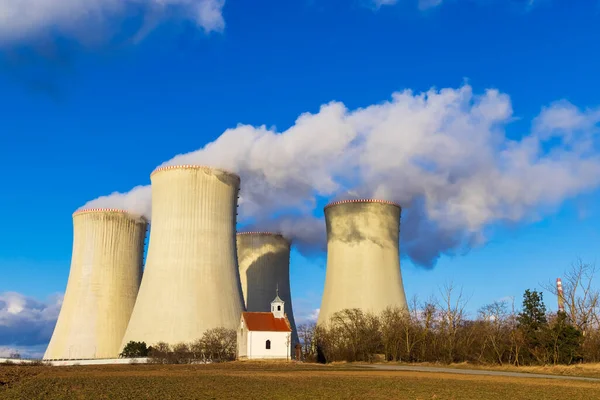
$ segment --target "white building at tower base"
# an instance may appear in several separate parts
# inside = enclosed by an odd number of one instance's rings
[[[240,323],[237,333],[237,358],[241,360],[256,359],[278,359],[287,360],[291,359],[292,329],[289,321],[284,311],[284,302],[277,296],[271,304],[271,312],[243,312],[240,319]]]

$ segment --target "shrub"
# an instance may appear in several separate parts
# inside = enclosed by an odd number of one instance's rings
[[[128,358],[147,357],[149,353],[149,350],[145,342],[140,342],[130,341],[124,348],[122,352],[119,356],[122,358]]]
[[[163,342],[159,342],[151,347],[148,355],[151,363],[164,364],[168,363],[169,359],[169,353],[171,352],[171,348],[168,343]]]
[[[209,360],[213,362],[219,362],[232,361],[236,359],[237,336],[236,331],[232,329],[228,329],[221,327],[206,331],[198,344],[201,349],[202,355],[205,360]]]
[[[164,342],[160,342],[151,347],[149,352],[150,362],[164,364],[185,364],[210,361],[211,362],[221,362],[232,361],[236,359],[237,335],[235,330],[220,327],[206,331],[201,338],[191,343],[179,343],[172,346]]]

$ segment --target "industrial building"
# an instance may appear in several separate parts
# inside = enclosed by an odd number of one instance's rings
[[[287,316],[292,329],[292,337],[293,345],[299,342],[293,312],[290,283],[290,242],[280,234],[267,232],[242,232],[237,234],[237,249],[240,278],[247,311],[252,312],[270,312],[273,293],[277,290],[280,297],[286,304]]]
[[[344,309],[358,308],[368,312],[379,313],[389,307],[406,307],[406,299],[400,270],[399,251],[399,232],[401,209],[399,205],[390,202],[378,200],[351,200],[331,203],[324,208],[327,234],[327,263],[326,278],[318,324],[326,323],[333,314]]]
[[[220,327],[237,329],[244,306],[239,276],[236,252],[236,213],[240,179],[237,175],[218,169],[200,166],[186,165],[159,168],[151,174],[152,192],[152,224],[145,269],[138,297],[121,347],[130,341],[143,341],[151,345],[161,341],[171,344],[196,341],[209,329]]]
[[[238,330],[238,356],[242,358],[279,358],[291,356],[291,350],[299,341],[293,314],[290,279],[290,242],[280,234],[268,232],[236,232],[237,204],[240,180],[237,175],[220,169],[193,165],[160,167],[151,174],[152,204],[152,223],[145,269],[142,278],[142,263],[147,221],[121,210],[107,209],[82,210],[73,215],[74,233],[72,263],[63,305],[45,359],[115,358],[129,341],[142,341],[150,345],[162,342],[173,344],[196,341],[209,329],[221,327]],[[399,236],[401,209],[400,205],[380,200],[352,200],[331,203],[324,208],[327,236],[327,271],[318,324],[326,323],[335,312],[351,308],[378,313],[389,307],[406,307],[399,257]]]
[[[111,209],[89,209],[73,213],[74,234],[71,266],[66,290],[60,313],[50,342],[43,359],[113,358],[118,356],[122,339],[131,315],[138,291],[142,273],[142,262],[147,223],[143,218],[131,215],[124,211]]]

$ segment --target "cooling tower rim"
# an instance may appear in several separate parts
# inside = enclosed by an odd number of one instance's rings
[[[150,175],[151,177],[158,173],[171,170],[186,169],[207,169],[213,171],[217,171],[230,176],[238,180],[241,180],[239,175],[230,171],[219,168],[217,168],[210,166],[202,165],[186,164],[184,165],[176,165],[160,167],[156,168]]]
[[[280,232],[260,231],[248,231],[246,232],[238,232],[237,231],[236,236],[269,236],[280,237],[287,241],[288,243],[292,242],[287,238]]]
[[[140,218],[145,221],[145,219],[143,216],[139,216],[135,214],[123,209],[107,208],[93,208],[89,209],[83,209],[76,211],[72,214],[73,217],[78,216],[83,214],[96,213],[117,213],[124,214],[127,216],[134,218]]]
[[[330,203],[325,206],[324,209],[339,205],[354,203],[372,203],[389,205],[397,207],[401,209],[401,208],[400,204],[393,202],[385,200],[375,199],[355,199],[351,200],[343,200]]]
[[[278,236],[283,236],[282,234],[278,232],[260,231],[246,231],[244,232],[237,232],[236,235],[259,235]]]

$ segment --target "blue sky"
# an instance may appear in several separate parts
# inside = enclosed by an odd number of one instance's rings
[[[594,143],[585,156],[597,161],[598,95],[600,12],[597,1],[463,1],[423,2],[404,0],[378,7],[364,0],[226,1],[220,12],[196,20],[198,0],[174,0],[168,11],[153,8],[154,0],[145,0],[119,10],[107,8],[102,20],[71,19],[73,15],[87,15],[72,1],[60,2],[65,10],[44,11],[40,0],[30,0],[29,25],[13,26],[0,18],[0,77],[0,166],[4,172],[0,200],[0,348],[41,345],[57,311],[55,294],[64,292],[69,269],[72,236],[71,213],[91,199],[148,183],[151,170],[178,154],[195,151],[241,123],[286,131],[301,113],[318,113],[320,105],[338,100],[349,110],[389,101],[392,93],[410,89],[417,93],[433,88],[460,88],[467,82],[477,95],[492,87],[509,96],[513,111],[505,128],[506,137],[517,140],[528,134],[541,110],[562,99],[572,103],[587,122],[579,127]],[[426,299],[451,279],[470,296],[470,311],[490,302],[515,296],[519,304],[523,290],[557,278],[578,257],[594,263],[600,254],[600,194],[592,176],[582,187],[564,194],[550,207],[528,206],[525,215],[510,222],[492,219],[485,227],[486,242],[455,256],[442,255],[433,269],[416,266],[407,258],[401,261],[407,295]],[[305,257],[294,251],[291,269],[293,299],[298,321],[307,318],[319,307],[325,274],[325,256]],[[16,302],[23,305],[18,312],[8,310]],[[555,308],[555,300],[547,296],[548,307]],[[111,0],[96,0],[92,3],[103,6]]]

